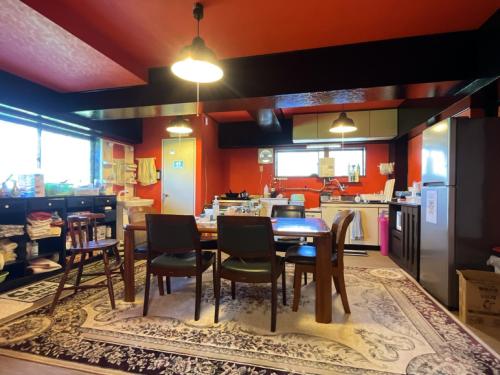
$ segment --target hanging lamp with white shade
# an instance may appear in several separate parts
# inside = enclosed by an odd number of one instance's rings
[[[180,136],[185,135],[192,134],[193,130],[190,125],[189,121],[180,117],[176,118],[170,122],[166,129],[166,131],[170,133],[171,134]]]
[[[219,64],[213,51],[207,47],[204,41],[199,34],[199,29],[200,21],[203,17],[204,13],[204,8],[202,4],[198,2],[194,4],[193,15],[197,22],[197,34],[190,45],[186,46],[182,49],[171,67],[172,73],[178,77],[185,80],[197,83],[208,83],[220,80],[223,76],[223,71]]]

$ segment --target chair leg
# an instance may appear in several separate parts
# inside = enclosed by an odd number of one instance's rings
[[[66,268],[64,273],[62,276],[54,297],[52,304],[49,310],[49,315],[52,315],[62,292],[70,271],[72,267],[74,262],[75,255],[76,254],[72,253],[68,262],[66,265]]]
[[[196,286],[195,307],[195,321],[198,321],[200,317],[201,294],[202,280],[202,274],[200,270],[197,271],[196,280]]]
[[[169,276],[167,276],[166,279],[166,284],[167,294],[171,294],[171,280]]]
[[[339,288],[339,285],[338,278],[334,275],[332,276],[333,280],[335,289],[338,294],[340,290]]]
[[[272,277],[272,281],[271,306],[271,332],[275,332],[276,330],[276,326],[277,306],[277,279],[274,277]]]
[[[75,289],[74,294],[76,294],[78,287],[80,284],[83,271],[83,268],[84,262],[86,258],[87,253],[84,253],[80,254],[80,261],[78,265],[78,271],[75,283]]]
[[[294,293],[292,307],[292,311],[296,312],[298,309],[301,293],[301,279],[302,273],[297,265],[295,266],[294,277]]]
[[[307,285],[308,281],[307,274],[308,273],[304,272],[304,285]]]
[[[147,265],[146,272],[145,288],[144,293],[143,313],[143,316],[146,316],[148,312],[149,302],[149,294],[150,288],[151,274],[150,270],[149,265]]]
[[[281,279],[282,277],[282,297],[283,305],[287,306],[286,305],[286,273],[285,262],[283,265]]]
[[[165,294],[164,289],[163,280],[163,276],[157,276],[158,285],[159,291],[160,296],[163,296]]]
[[[338,282],[340,289],[340,293],[343,306],[345,313],[350,313],[350,310],[348,302],[344,276],[343,272],[340,272],[338,276]]]
[[[104,265],[104,270],[106,275],[108,291],[110,299],[111,307],[113,309],[115,309],[115,301],[113,287],[111,276],[111,273],[109,267],[109,261],[107,253],[105,249],[103,252],[102,250]]]
[[[124,266],[122,260],[121,262],[121,257],[120,253],[118,249],[118,247],[114,247],[116,248],[113,248],[113,252],[116,258],[116,261],[120,263],[119,271],[120,273],[123,281],[124,279]]]
[[[214,323],[218,323],[219,319],[219,307],[220,303],[221,285],[221,279],[219,267],[218,266],[216,272],[215,287],[214,291],[215,299],[215,304],[214,319]]]
[[[216,266],[215,261],[212,266],[213,276],[213,283],[214,299],[215,297],[215,293],[217,285],[217,277]]]
[[[236,283],[233,281],[231,281],[231,295],[233,300],[236,299]]]

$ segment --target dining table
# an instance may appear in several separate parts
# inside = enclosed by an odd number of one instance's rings
[[[274,236],[308,237],[312,237],[315,245],[317,249],[315,267],[315,316],[316,322],[323,323],[330,323],[332,319],[332,267],[331,263],[332,245],[332,237],[331,230],[322,219],[318,218],[271,218]],[[127,302],[135,302],[135,270],[134,263],[135,231],[146,231],[146,226],[145,222],[139,222],[124,225],[124,300]],[[208,221],[197,219],[197,225],[198,229],[201,234],[213,234],[217,233],[216,221]]]

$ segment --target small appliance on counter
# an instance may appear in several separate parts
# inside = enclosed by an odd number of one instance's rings
[[[245,190],[239,193],[233,193],[230,189],[229,192],[227,192],[220,197],[220,200],[249,200],[250,198],[248,192]]]
[[[304,194],[291,194],[291,196],[289,202],[290,205],[300,205],[304,206],[305,202],[305,198]]]

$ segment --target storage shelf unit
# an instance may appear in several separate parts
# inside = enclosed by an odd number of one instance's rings
[[[27,225],[26,217],[32,212],[39,211],[52,212],[56,211],[66,224],[67,216],[74,212],[87,211],[105,213],[106,217],[98,222],[112,227],[112,238],[116,237],[116,196],[112,195],[105,196],[79,196],[32,198],[0,198],[0,224]],[[31,259],[57,256],[56,261],[64,267],[66,259],[66,225],[63,225],[60,237],[52,237],[36,240],[39,247],[39,255],[32,257],[27,256],[26,246],[30,239],[27,233],[21,236],[7,237],[12,241],[18,244],[18,248],[14,251],[18,254],[16,261],[6,263],[4,270],[9,272],[7,279],[0,286],[0,292],[16,288],[26,284],[46,278],[63,270],[59,270],[38,274],[32,274],[28,266]],[[112,208],[104,210],[105,207]]]
[[[420,260],[420,206],[411,204],[399,203],[390,203],[389,210],[389,257],[418,281],[419,280]],[[398,214],[401,216],[401,230],[398,230],[396,223]]]

